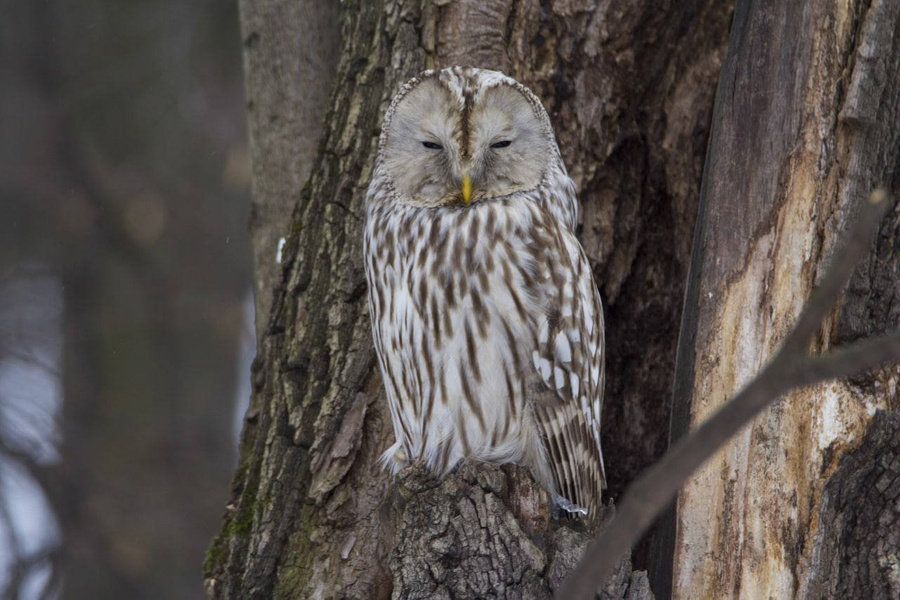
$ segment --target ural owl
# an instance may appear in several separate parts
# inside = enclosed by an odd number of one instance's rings
[[[394,472],[414,460],[442,475],[465,459],[527,465],[539,482],[554,494],[557,504],[570,512],[595,513],[605,481],[599,435],[604,373],[604,336],[602,306],[587,258],[574,233],[579,210],[574,187],[562,161],[546,111],[533,93],[511,78],[494,71],[458,67],[423,73],[401,88],[385,115],[374,174],[367,195],[364,252],[374,339],[397,441],[383,457]]]

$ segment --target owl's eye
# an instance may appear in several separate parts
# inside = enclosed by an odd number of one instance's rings
[[[490,146],[491,148],[496,149],[508,147],[511,143],[511,141],[509,140],[502,140],[504,141],[499,141],[494,143]]]
[[[436,150],[441,150],[442,146],[439,144],[429,141],[423,141],[422,143],[424,147],[429,149]]]

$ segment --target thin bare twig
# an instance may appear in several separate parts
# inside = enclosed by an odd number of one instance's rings
[[[870,246],[872,237],[890,203],[884,190],[876,190],[864,205],[843,249],[836,253],[832,264],[775,356],[751,382],[694,431],[680,440],[656,463],[629,487],[615,516],[590,546],[579,564],[556,593],[556,600],[592,599],[623,556],[673,498],[689,477],[757,415],[789,390],[856,373],[900,359],[900,332],[855,343],[822,356],[810,356],[808,350],[813,336],[819,331],[822,321],[832,307],[855,266]]]

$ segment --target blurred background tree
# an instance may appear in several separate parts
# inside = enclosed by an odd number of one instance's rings
[[[76,9],[64,2],[0,0],[0,235],[0,587],[8,598],[54,597],[89,598],[195,598],[202,595],[201,565],[205,548],[220,521],[222,497],[235,463],[236,403],[247,399],[254,334],[248,233],[249,174],[236,2],[205,0],[84,0]]]

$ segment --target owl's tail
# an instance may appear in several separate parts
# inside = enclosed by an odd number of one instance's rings
[[[379,461],[382,467],[390,471],[393,476],[409,463],[407,454],[401,442],[397,441],[382,454]]]

